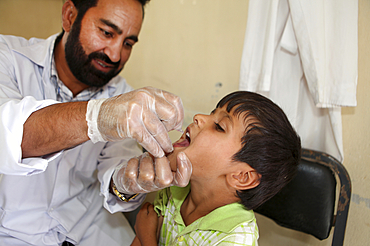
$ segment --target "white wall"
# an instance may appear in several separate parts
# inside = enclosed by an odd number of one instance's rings
[[[122,74],[136,88],[150,85],[170,91],[182,97],[186,113],[185,125],[192,121],[193,115],[198,112],[209,113],[215,106],[219,99],[230,92],[238,89],[239,67],[246,24],[248,2],[243,0],[232,0],[233,4],[225,4],[231,1],[219,0],[154,0],[147,5],[145,18],[140,40],[136,47],[130,60]]]
[[[186,112],[185,126],[189,123],[194,113],[201,112],[208,113],[213,109],[217,101],[228,93],[238,89],[239,68],[247,16],[248,0],[152,0],[147,6],[143,29],[131,58],[122,74],[136,88],[150,85],[170,91],[182,97]],[[370,227],[370,174],[370,132],[368,128],[370,121],[370,98],[367,93],[370,89],[370,16],[370,0],[359,0],[359,58],[358,107],[342,109],[345,164],[352,179],[353,190],[345,241],[345,245],[369,245]],[[0,33],[18,35],[44,37],[60,31],[60,13],[63,0],[0,0]],[[260,232],[260,245],[331,245],[329,240],[319,242],[313,237],[281,228],[266,218],[258,216]],[[170,135],[174,139],[179,136],[176,132]]]

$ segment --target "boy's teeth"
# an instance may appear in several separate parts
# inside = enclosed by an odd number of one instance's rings
[[[189,139],[190,137],[190,136],[189,132],[186,132],[186,135]]]

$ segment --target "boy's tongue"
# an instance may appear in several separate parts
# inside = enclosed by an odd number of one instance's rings
[[[173,146],[174,147],[188,147],[190,143],[189,143],[188,139],[184,139],[183,141],[175,143]]]

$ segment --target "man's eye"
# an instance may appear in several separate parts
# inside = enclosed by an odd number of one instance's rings
[[[215,126],[216,130],[221,132],[225,132],[223,128],[217,123],[215,123]]]
[[[112,34],[109,32],[103,29],[101,29],[102,34],[107,37],[112,37]]]
[[[127,41],[126,42],[125,40],[124,45],[131,48],[132,46],[133,48],[133,44],[131,42]]]

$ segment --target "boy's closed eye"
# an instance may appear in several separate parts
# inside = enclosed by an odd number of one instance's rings
[[[216,130],[221,132],[225,132],[225,130],[220,126],[221,125],[215,122],[215,126]]]

